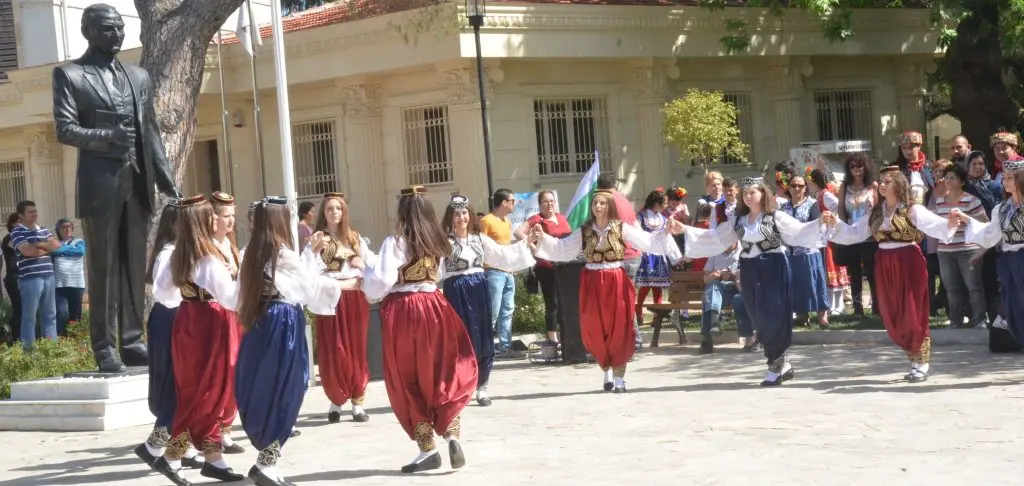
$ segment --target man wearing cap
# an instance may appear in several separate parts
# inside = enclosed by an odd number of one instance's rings
[[[1024,160],[1018,153],[1019,142],[1016,134],[1005,132],[997,132],[990,137],[990,144],[995,156],[995,163],[992,169],[992,176],[994,180],[1000,184],[1002,183],[1003,169],[1003,164],[1009,162]]]

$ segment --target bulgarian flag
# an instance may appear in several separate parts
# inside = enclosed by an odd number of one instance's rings
[[[567,215],[567,219],[572,230],[580,228],[587,220],[590,216],[590,212],[592,195],[596,187],[600,171],[599,155],[595,150],[594,162],[590,168],[583,177],[570,203]]]

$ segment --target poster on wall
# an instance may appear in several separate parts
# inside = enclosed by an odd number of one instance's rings
[[[513,230],[532,216],[540,212],[538,192],[529,192],[525,193],[515,193],[515,208],[509,216]],[[555,199],[556,207],[558,207],[558,196],[556,191],[552,191]]]

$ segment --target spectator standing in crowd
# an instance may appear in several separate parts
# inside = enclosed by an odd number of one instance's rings
[[[57,315],[57,325],[58,335],[67,336],[67,327],[70,322],[77,322],[81,320],[83,298],[85,289],[84,259],[86,255],[86,243],[83,239],[74,237],[74,225],[68,218],[62,218],[57,222],[56,227],[60,247],[51,254],[53,262],[55,279],[55,295]]]
[[[713,211],[711,214],[708,227],[712,229],[716,228],[718,224],[734,217],[739,191],[739,183],[734,179],[728,178],[721,181],[722,193],[722,197],[719,202],[711,204]]]
[[[972,147],[967,138],[961,134],[957,134],[952,140],[950,148],[950,160],[954,163],[966,169],[969,161],[968,156],[972,152]]]
[[[941,277],[938,253],[938,239],[926,235],[921,247],[925,252],[928,275],[928,283],[931,306],[930,313],[934,317],[940,309],[944,309],[949,316],[949,308],[946,288]],[[927,208],[933,212],[937,212],[937,199],[946,197],[946,187],[944,183],[936,185],[928,202]],[[933,174],[937,181],[943,181],[946,172],[954,162],[944,161],[933,166]]]
[[[879,199],[873,164],[869,155],[865,153],[854,153],[846,158],[844,172],[844,179],[838,193],[838,218],[847,224],[851,224],[870,212]],[[873,309],[877,314],[877,299],[874,276],[875,268],[874,260],[879,244],[871,237],[864,241],[853,244],[835,246],[836,264],[847,267],[850,283],[855,318],[864,318],[863,299],[863,281],[866,276],[869,286]]]
[[[704,178],[704,182],[706,193],[705,195],[698,199],[698,207],[707,204],[715,204],[720,202],[724,199],[723,190],[723,177],[721,173],[717,171],[709,171]]]
[[[558,288],[554,263],[546,260],[536,259],[534,270],[543,298],[545,307],[545,320],[548,343],[558,343],[558,330],[563,319],[559,306]],[[556,238],[562,238],[568,236],[573,231],[564,215],[560,213],[553,191],[543,190],[538,193],[539,213],[530,217],[527,222],[518,228],[518,239],[525,239],[527,230],[539,224],[545,233]]]
[[[308,201],[300,203],[298,210],[298,215],[300,220],[298,224],[298,240],[299,244],[298,249],[300,253],[305,247],[308,242],[309,237],[313,234],[317,216],[316,207],[315,203]]]
[[[1003,173],[1003,164],[1009,162],[1014,162],[1024,160],[1018,153],[1019,141],[1017,135],[1006,132],[999,132],[990,136],[990,144],[995,156],[995,160],[993,165],[990,169],[990,173],[995,181],[1001,184]]]
[[[968,301],[970,305],[970,325],[977,328],[986,328],[985,318],[987,310],[986,300],[982,278],[982,267],[975,262],[975,251],[981,248],[977,245],[965,243],[964,229],[959,227],[952,239],[946,243],[939,242],[937,250],[941,279],[946,287],[951,327],[958,328],[963,326],[962,317],[965,313]],[[963,168],[955,164],[949,164],[943,178],[946,194],[936,200],[936,214],[949,220],[949,213],[954,209],[980,222],[989,222],[979,199],[963,191],[967,183],[967,173]]]
[[[22,301],[21,330],[22,347],[27,351],[33,349],[36,336],[37,316],[41,318],[40,325],[44,338],[53,339],[57,338],[54,271],[50,253],[60,247],[59,241],[49,230],[36,224],[38,212],[34,202],[26,200],[18,203],[17,211],[22,221],[14,227],[11,236],[11,245],[16,251],[20,293]]]
[[[16,212],[9,215],[6,224],[8,234],[4,236],[0,245],[3,251],[4,265],[7,270],[4,276],[4,286],[10,299],[11,309],[11,315],[8,324],[10,331],[9,342],[13,343],[20,334],[21,312],[21,300],[18,282],[17,257],[14,248],[11,244],[11,234],[16,226],[20,221],[20,215]]]
[[[484,266],[491,300],[492,318],[492,325],[498,333],[498,345],[496,350],[495,359],[523,359],[526,354],[511,350],[512,333],[511,328],[515,297],[515,277],[511,272],[490,266]],[[511,190],[502,188],[495,191],[492,197],[492,211],[480,220],[481,232],[500,245],[510,245],[512,236],[511,222],[508,216],[515,209],[515,197]]]
[[[1002,200],[1003,192],[1003,188],[1000,182],[993,180],[986,161],[984,152],[978,151],[971,151],[967,157],[968,185],[971,190],[967,191],[980,199],[987,215],[991,215],[992,208]]]
[[[623,224],[632,226],[638,229],[641,227],[637,221],[635,208],[623,194],[618,191],[618,182],[614,173],[604,173],[599,176],[596,184],[598,190],[606,190],[612,194],[619,221]],[[623,265],[630,280],[635,282],[642,258],[642,253],[633,248],[627,241],[623,258]],[[639,331],[639,322],[634,322],[635,340],[635,351],[642,348],[642,337]]]

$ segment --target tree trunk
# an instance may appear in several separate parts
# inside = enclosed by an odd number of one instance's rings
[[[958,37],[947,51],[945,61],[945,75],[951,85],[951,99],[950,114],[961,122],[963,133],[976,149],[986,151],[988,160],[994,160],[988,141],[991,134],[1001,130],[1015,130],[1020,118],[1020,104],[1006,86],[1004,78],[1011,66],[1005,62],[999,36],[1000,15],[997,0],[978,0],[965,3],[973,8],[970,15],[959,22],[957,29]]]
[[[196,110],[208,46],[214,35],[230,14],[239,8],[245,0],[134,0],[141,23],[142,52],[140,64],[151,76],[155,113],[168,159],[174,174],[176,186],[180,187],[186,165],[191,156],[196,129]],[[160,212],[159,208],[152,217],[149,241],[153,242]],[[151,296],[147,292],[146,313],[152,305]]]

